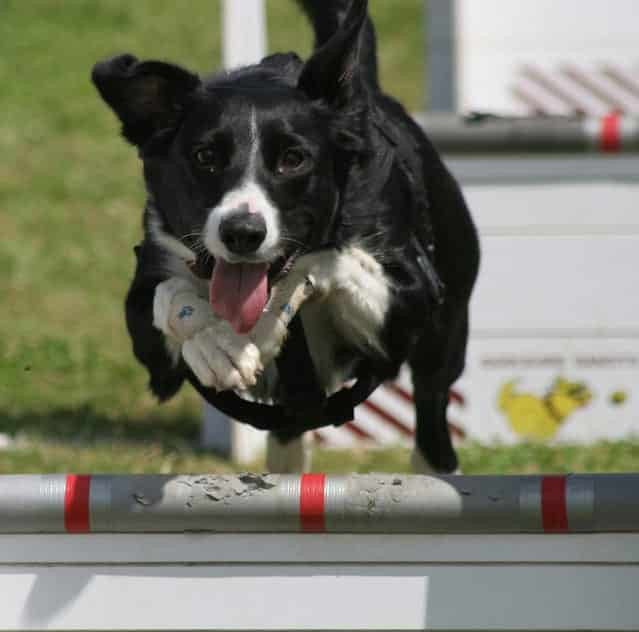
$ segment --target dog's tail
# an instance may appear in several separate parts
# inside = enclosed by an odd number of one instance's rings
[[[319,48],[326,43],[337,30],[345,16],[352,0],[296,0],[308,17],[314,30],[315,38],[315,49]],[[362,75],[368,86],[375,89],[379,88],[375,30],[371,19],[368,15],[361,37],[359,62],[361,66]]]

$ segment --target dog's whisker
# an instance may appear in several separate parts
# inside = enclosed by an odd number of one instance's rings
[[[201,232],[193,232],[184,235],[180,237],[180,241],[185,242],[189,239],[195,237],[193,238],[199,239],[201,236]]]
[[[296,246],[303,247],[306,245],[301,241],[293,238],[285,237],[281,237],[280,239],[282,242],[291,244]]]

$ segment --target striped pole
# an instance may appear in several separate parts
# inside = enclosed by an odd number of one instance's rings
[[[279,475],[246,473],[237,475],[144,475],[122,476],[96,475],[0,475],[0,533],[176,532],[193,531],[224,532],[446,533],[498,533],[639,532],[639,474],[556,475],[546,476],[414,476],[378,474],[331,476],[321,474]]]
[[[601,117],[567,117],[555,116],[533,117],[503,117],[488,115],[461,117],[456,115],[426,114],[417,118],[435,145],[441,152],[466,154],[479,153],[582,153],[587,152],[614,153],[639,151],[639,118],[613,112]]]

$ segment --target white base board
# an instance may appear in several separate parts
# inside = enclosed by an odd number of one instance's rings
[[[96,535],[0,535],[0,630],[513,630],[632,630],[639,621],[639,534],[527,535],[443,535],[155,534]]]

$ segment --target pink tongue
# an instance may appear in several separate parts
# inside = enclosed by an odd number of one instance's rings
[[[267,264],[250,264],[246,263],[230,264],[218,258],[214,267],[209,287],[209,298],[213,311],[219,316],[229,322],[238,333],[246,333],[251,330],[259,318],[267,301],[268,293]]]

